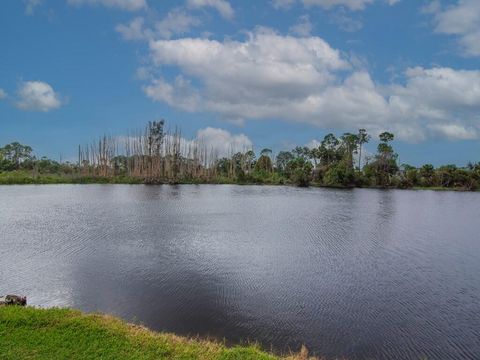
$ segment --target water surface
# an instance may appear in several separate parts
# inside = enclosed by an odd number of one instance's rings
[[[156,329],[191,335],[213,336],[235,342],[248,339],[260,341],[268,350],[271,346],[278,351],[297,350],[302,342],[317,354],[355,359],[479,359],[480,352],[480,194],[424,191],[337,190],[258,186],[209,186],[52,185],[48,186],[0,186],[0,293],[26,294],[30,304],[41,306],[69,306],[85,310],[111,313]]]

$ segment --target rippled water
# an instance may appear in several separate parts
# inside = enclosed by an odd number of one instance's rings
[[[274,347],[277,351],[296,350],[303,342],[316,353],[331,357],[395,359],[479,359],[480,352],[480,193],[355,190],[350,191],[257,186],[186,186],[57,185],[51,186],[0,186],[0,293],[27,294],[30,304],[42,306],[72,306],[83,310],[109,312],[154,328],[183,334],[216,336],[234,342],[247,339],[260,341],[266,348]]]

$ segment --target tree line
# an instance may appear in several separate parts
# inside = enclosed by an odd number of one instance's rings
[[[237,150],[232,147],[229,155],[220,154],[199,140],[186,141],[178,130],[166,132],[164,120],[148,122],[144,129],[121,138],[104,136],[89,145],[78,147],[78,160],[74,162],[59,162],[43,157],[37,160],[31,147],[15,142],[0,148],[0,182],[3,174],[22,174],[33,182],[49,175],[56,175],[59,182],[63,180],[71,182],[125,182],[154,184],[159,183],[228,183],[251,184],[294,184],[300,186],[364,187],[401,188],[424,187],[453,188],[467,190],[480,189],[480,163],[471,163],[462,169],[452,164],[436,168],[429,163],[417,168],[407,164],[398,165],[398,155],[392,146],[395,136],[390,131],[379,134],[376,154],[366,155],[364,146],[373,139],[364,128],[355,133],[345,133],[340,136],[328,133],[317,147],[296,147],[290,151],[281,151],[277,154],[266,148],[257,153],[252,149]]]

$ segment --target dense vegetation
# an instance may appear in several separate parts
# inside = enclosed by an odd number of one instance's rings
[[[170,334],[153,332],[143,327],[128,324],[110,316],[95,314],[86,315],[78,311],[66,309],[37,309],[29,307],[0,307],[0,359],[43,359],[47,360],[62,359],[116,359],[133,359],[137,360],[158,359],[253,360],[275,360],[281,358],[264,352],[254,345],[228,348],[219,342],[196,339],[187,339]],[[287,360],[308,360],[307,350],[303,349],[301,353],[283,358]]]
[[[186,141],[178,131],[166,134],[163,121],[149,123],[145,130],[121,139],[103,136],[98,142],[78,149],[78,159],[77,163],[59,162],[44,157],[39,159],[34,156],[32,148],[15,142],[0,148],[0,183],[6,184],[23,183],[225,183],[252,184],[294,184],[300,186],[364,187],[403,188],[435,188],[473,190],[480,188],[480,163],[468,164],[464,169],[451,164],[435,168],[428,163],[418,168],[406,164],[398,165],[398,156],[392,145],[394,134],[386,132],[380,134],[376,155],[365,156],[364,145],[372,139],[363,128],[356,133],[345,133],[339,137],[332,134],[327,134],[317,148],[297,147],[290,151],[282,151],[275,155],[270,149],[263,149],[258,155],[251,149],[233,153],[229,156],[219,157],[217,153],[198,141]]]

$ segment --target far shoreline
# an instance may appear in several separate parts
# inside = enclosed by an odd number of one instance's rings
[[[480,192],[480,189],[471,189],[434,186],[430,187],[422,186],[402,187],[360,186],[324,185],[313,182],[306,186],[299,186],[292,183],[244,182],[207,182],[183,181],[171,182],[167,181],[149,182],[139,179],[109,178],[77,178],[67,179],[64,177],[60,178],[44,177],[35,178],[33,177],[23,177],[18,181],[10,181],[15,179],[2,178],[0,173],[0,186],[25,185],[131,185],[160,186],[167,185],[171,186],[188,185],[226,185],[249,186],[261,186],[290,187],[302,189],[313,188],[323,189],[342,190],[367,189],[368,190],[399,190],[422,191],[451,192],[473,193]]]

